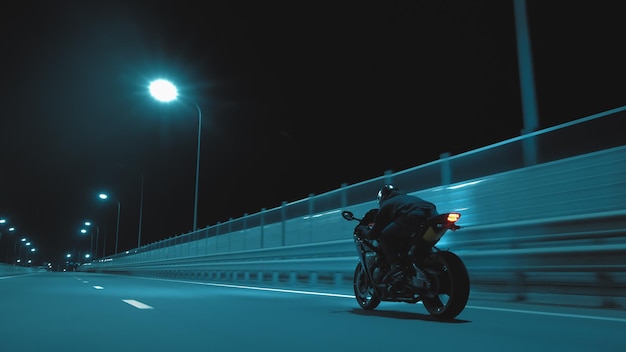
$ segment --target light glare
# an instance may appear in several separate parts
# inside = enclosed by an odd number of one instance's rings
[[[176,87],[170,82],[163,79],[159,79],[152,82],[149,87],[150,94],[156,99],[162,102],[169,102],[174,100],[177,98],[178,94]]]

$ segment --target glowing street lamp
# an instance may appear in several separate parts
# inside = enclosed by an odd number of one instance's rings
[[[0,225],[5,225],[7,223],[6,219],[2,218],[1,220],[0,218]],[[7,228],[8,232],[12,232],[15,231],[15,227],[11,226]],[[0,239],[2,238],[3,232],[2,228],[0,228]]]
[[[93,251],[93,232],[90,232],[90,253],[94,252]],[[81,234],[87,234],[88,231],[86,229],[82,229],[80,230]]]
[[[94,258],[96,258],[98,253],[99,235],[99,228],[100,227],[96,226],[96,237],[95,250],[93,247],[93,232],[91,232],[92,238],[92,248],[91,248],[93,255],[94,253]],[[85,226],[90,227],[93,225],[92,222],[88,221],[85,221],[84,224]]]
[[[117,204],[117,215],[116,234],[115,254],[117,254],[118,250],[119,229],[120,216],[120,212],[121,206],[119,200],[116,200]],[[104,193],[100,193],[98,196],[101,200],[106,200],[110,197],[108,195]]]
[[[150,94],[157,100],[161,102],[168,103],[177,99],[178,95],[177,88],[169,81],[162,79],[158,79],[150,83],[149,88]],[[195,186],[194,209],[193,231],[196,231],[197,227],[197,214],[198,192],[200,157],[201,133],[201,127],[202,115],[200,107],[197,103],[193,102],[197,109],[198,113],[198,125],[197,146],[196,165]]]
[[[24,242],[24,246],[28,247],[31,246],[31,242],[26,239],[27,238],[23,238],[19,241],[22,242]],[[22,254],[22,246],[20,246],[19,253],[19,257],[18,262],[20,262],[21,264]],[[29,251],[33,251],[35,249],[33,248]]]

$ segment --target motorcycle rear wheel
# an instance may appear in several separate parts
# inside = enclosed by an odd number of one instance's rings
[[[358,263],[355,270],[353,282],[353,285],[355,297],[358,303],[363,309],[368,310],[373,310],[379,305],[381,301],[377,293],[375,288],[369,279],[364,267],[363,267],[361,263]]]
[[[453,253],[448,251],[440,251],[432,254],[429,260],[431,269],[441,272],[438,276],[439,284],[439,294],[434,297],[423,297],[422,301],[424,306],[431,315],[445,319],[452,319],[462,312],[466,305],[469,297],[470,285],[469,275],[465,265],[461,259]]]

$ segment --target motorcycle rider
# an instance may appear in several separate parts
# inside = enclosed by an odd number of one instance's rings
[[[367,227],[360,229],[365,238],[378,241],[389,266],[389,270],[382,282],[388,283],[392,277],[394,282],[400,281],[402,276],[402,264],[400,261],[400,252],[402,248],[402,244],[424,223],[427,218],[438,214],[434,204],[416,196],[412,196],[407,194],[391,184],[385,184],[379,191],[377,195],[379,206],[379,210],[375,219],[375,223],[372,228]]]

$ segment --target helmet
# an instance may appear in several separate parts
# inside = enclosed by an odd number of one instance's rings
[[[399,188],[397,188],[391,184],[385,184],[384,187],[379,190],[377,196],[377,200],[379,204],[388,197],[388,196],[393,190],[397,190]]]

